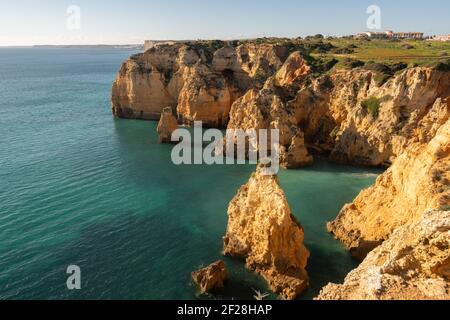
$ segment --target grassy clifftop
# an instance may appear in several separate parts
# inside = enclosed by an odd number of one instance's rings
[[[328,42],[337,47],[342,48],[353,48],[353,52],[341,55],[335,55],[337,58],[348,57],[365,61],[390,62],[395,63],[402,62],[410,64],[416,64],[420,65],[429,63],[441,59],[450,58],[450,42],[444,42],[417,40],[418,41],[410,40],[395,41],[385,40],[373,40],[369,41],[365,40],[341,39],[324,40],[324,42]]]
[[[188,42],[188,44],[195,46],[200,46],[207,51],[213,52],[227,43],[235,47],[245,43],[249,44],[265,44],[280,45],[288,47],[291,52],[300,51],[307,59],[310,58],[310,63],[317,67],[317,72],[323,72],[338,63],[338,67],[351,68],[362,66],[368,63],[373,63],[384,64],[390,66],[402,64],[406,67],[423,66],[438,66],[440,64],[450,65],[450,42],[445,42],[418,40],[360,40],[347,37],[339,38],[325,38],[320,35],[310,37],[290,39],[292,38],[263,38],[243,40],[227,41],[228,42],[216,40]]]

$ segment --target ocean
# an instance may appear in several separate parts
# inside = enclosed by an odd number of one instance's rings
[[[176,166],[171,163],[171,145],[159,145],[154,122],[114,119],[111,113],[110,98],[111,86],[122,61],[137,52],[123,49],[37,48],[0,48],[0,299],[140,299],[251,299],[255,289],[265,292],[270,291],[259,277],[246,270],[242,261],[225,258],[232,279],[219,297],[199,297],[190,280],[190,272],[221,258],[222,238],[226,229],[228,204],[242,184],[246,183],[255,168],[250,165],[212,166]],[[280,181],[295,215],[305,228],[305,243],[311,253],[308,269],[311,279],[311,287],[300,299],[312,299],[327,282],[342,282],[347,273],[357,265],[341,245],[326,232],[326,222],[334,219],[342,206],[375,181],[378,171],[338,165],[319,159],[312,168],[280,172]],[[68,265],[78,265],[81,269],[81,290],[68,291],[66,284]]]

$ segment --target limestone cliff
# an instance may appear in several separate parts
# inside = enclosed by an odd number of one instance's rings
[[[428,68],[414,68],[405,70],[382,85],[377,81],[378,73],[362,68],[350,70],[336,70],[330,75],[317,80],[309,87],[304,88],[298,92],[296,98],[288,102],[288,108],[294,113],[298,125],[305,133],[307,142],[331,153],[330,159],[340,162],[370,166],[389,165],[413,142],[421,135],[420,139],[428,139],[434,135],[424,130],[419,134],[416,130],[424,119],[435,117],[440,124],[447,119],[445,113],[437,114],[434,105],[437,100],[450,96],[450,72],[443,72]]]
[[[181,86],[182,79],[178,73],[176,77],[172,76],[179,70],[178,59],[179,45],[165,46],[151,49],[144,54],[134,55],[123,63],[112,88],[112,104],[113,112],[117,117],[159,120],[161,111],[165,107],[170,106],[176,110],[177,104],[177,99]]]
[[[198,41],[156,45],[144,53],[132,56],[122,66],[112,87],[112,102],[114,114],[119,117],[145,119],[159,119],[162,109],[168,105],[177,111],[177,117],[181,123],[190,125],[195,121],[203,121],[205,126],[235,129],[280,129],[280,145],[286,150],[295,148],[298,144],[291,144],[299,131],[304,133],[305,144],[298,153],[314,149],[329,155],[331,160],[352,164],[373,166],[390,165],[416,138],[427,139],[428,132],[424,130],[420,133],[416,131],[423,119],[441,115],[432,114],[435,102],[450,95],[450,72],[442,71],[429,67],[406,68],[388,77],[370,63],[350,70],[337,68],[329,69],[318,66],[318,61],[308,55],[306,47],[299,42],[281,41],[277,44],[254,41],[241,42]],[[295,162],[287,167],[298,167]]]
[[[252,129],[258,130],[263,129],[275,129],[279,130],[281,164],[287,168],[297,168],[303,166],[312,164],[313,160],[306,147],[303,133],[296,123],[295,118],[291,111],[287,107],[285,94],[290,90],[296,90],[301,86],[304,79],[309,76],[311,69],[303,58],[299,52],[293,52],[280,68],[276,75],[267,79],[260,90],[254,89],[248,91],[245,95],[234,102],[231,108],[228,129],[232,130],[237,129],[247,130]]]
[[[162,110],[166,105],[178,110],[178,117],[183,123],[191,124],[195,121],[203,121],[205,126],[218,127],[226,127],[229,119],[229,114],[232,103],[244,94],[248,89],[261,86],[265,79],[275,74],[289,56],[289,49],[285,46],[248,43],[242,44],[217,41],[213,42],[200,42],[191,42],[156,45],[144,53],[135,55],[129,58],[122,66],[113,85],[112,92],[112,100],[113,112],[116,116],[126,118],[151,119],[159,119]],[[290,66],[288,71],[291,82],[295,80],[299,75],[292,71]],[[302,62],[298,59],[290,63],[294,66]]]
[[[450,110],[448,103],[439,100],[434,106],[436,113],[447,114],[447,121],[437,130],[439,122],[434,118],[426,118],[416,129],[417,133],[423,130],[427,133],[425,139],[414,143],[403,154],[399,156],[391,167],[377,179],[376,184],[370,188],[361,192],[354,202],[344,207],[335,221],[329,223],[328,229],[349,248],[356,257],[363,258],[371,250],[388,238],[395,229],[403,225],[419,221],[422,213],[429,209],[436,209],[450,204],[450,121],[448,117]],[[429,135],[435,134],[434,138],[428,141]]]
[[[273,291],[280,294],[284,299],[295,299],[308,285],[308,276],[305,270],[309,256],[309,252],[303,244],[304,236],[303,228],[297,223],[291,212],[284,193],[280,187],[276,176],[262,174],[263,167],[259,166],[257,172],[253,174],[248,183],[242,187],[230,204],[228,212],[229,218],[227,232],[224,238],[224,254],[232,256],[244,258],[249,269],[255,271],[265,279]]]
[[[433,129],[445,122],[448,116],[443,107],[435,106],[450,95],[450,72],[437,71],[431,68],[412,68],[401,72],[383,84],[379,84],[379,73],[359,67],[352,70],[333,70],[330,75],[325,75],[314,80],[308,85],[309,74],[311,70],[304,61],[300,62],[299,53],[294,53],[286,61],[275,76],[267,79],[260,91],[254,88],[233,103],[230,113],[229,129],[271,129],[275,128],[280,130],[280,145],[286,149],[293,148],[292,140],[299,131],[304,133],[305,143],[303,147],[313,148],[330,155],[330,159],[338,162],[370,166],[388,166],[416,140],[426,141],[433,137]],[[432,128],[424,124],[436,121]],[[294,98],[289,99],[294,91]],[[294,165],[287,167],[299,167]]]
[[[318,298],[320,300],[424,300],[434,299],[450,300],[450,211],[428,211],[415,218],[416,222],[402,226],[395,230],[388,240],[369,254],[362,264],[348,275],[342,285],[330,284],[323,289]]]
[[[201,41],[156,46],[142,54],[133,56],[124,63],[113,86],[112,101],[114,115],[126,118],[159,119],[163,108],[168,106],[177,112],[177,119],[186,125],[198,120],[206,126],[233,129],[279,129],[281,166],[291,169],[311,164],[313,159],[309,151],[314,150],[337,162],[359,165],[390,167],[377,180],[374,186],[361,192],[354,202],[345,206],[335,221],[328,223],[328,228],[359,260],[367,257],[361,266],[350,275],[342,286],[330,285],[323,292],[320,298],[345,299],[434,298],[448,295],[448,269],[448,258],[441,251],[448,247],[448,231],[426,229],[430,224],[443,225],[449,216],[442,212],[450,207],[450,146],[450,72],[434,67],[401,68],[385,73],[386,66],[370,62],[351,69],[323,65],[307,53],[306,47],[298,43],[278,41],[285,44],[271,44],[258,41],[239,42]],[[274,177],[262,176],[258,170],[230,204],[228,232],[224,240],[226,254],[245,258],[248,267],[262,275],[274,290],[286,298],[295,298],[308,283],[305,268],[309,253],[303,246],[303,231],[293,219],[283,193]],[[441,267],[430,266],[437,260],[443,263]],[[414,228],[419,228],[421,232],[413,233]]]

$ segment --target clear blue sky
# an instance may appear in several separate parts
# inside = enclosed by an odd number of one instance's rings
[[[428,34],[450,34],[450,0],[428,0],[424,1],[404,0],[306,0],[271,0],[114,0],[0,0],[0,45],[65,44],[90,44],[105,43],[110,44],[139,43],[146,39],[207,39],[218,38],[223,39],[268,36],[294,37],[320,33],[327,35],[340,35],[351,34],[366,30],[367,7],[374,4],[381,7],[382,29],[391,29],[399,31],[422,31]],[[71,30],[67,28],[67,8],[71,5],[77,5],[81,10],[81,30]]]

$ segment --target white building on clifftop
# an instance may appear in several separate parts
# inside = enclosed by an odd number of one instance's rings
[[[361,39],[367,38],[368,39],[401,39],[420,40],[424,38],[424,33],[420,32],[396,32],[389,30],[388,31],[382,32],[372,32],[370,31],[357,34],[355,37]]]

